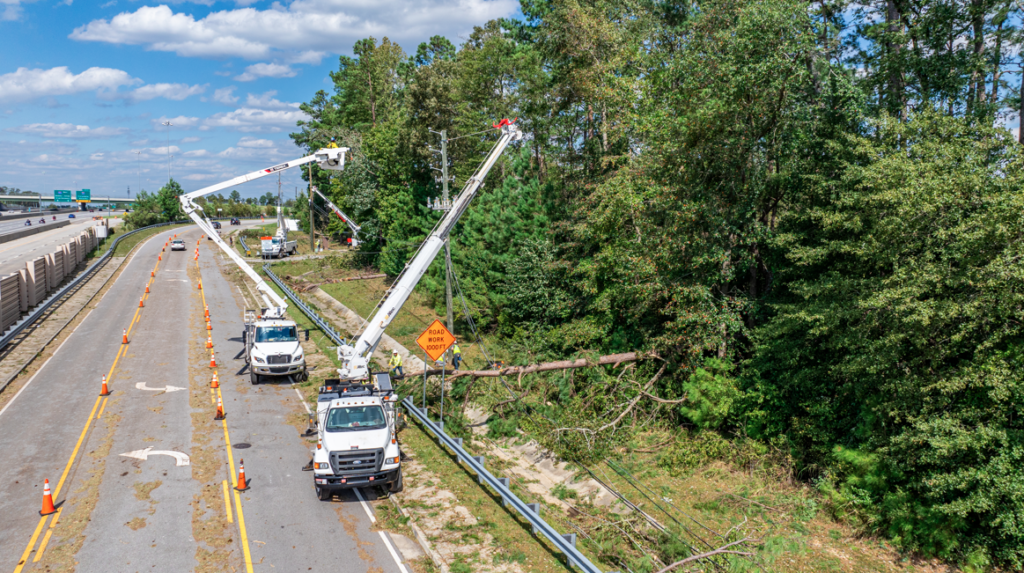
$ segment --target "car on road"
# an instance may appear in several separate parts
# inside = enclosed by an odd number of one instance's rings
[[[240,220],[237,218],[232,218],[230,222],[230,225],[240,225]]]
[[[71,219],[72,219],[76,218],[75,214],[69,214],[68,218]]]
[[[213,221],[212,224],[213,228],[216,229],[221,229],[222,227],[221,223],[218,221]]]
[[[176,250],[185,251],[186,247],[185,242],[181,239],[174,239],[171,243],[171,250],[174,251]]]

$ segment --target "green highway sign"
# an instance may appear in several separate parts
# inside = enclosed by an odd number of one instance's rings
[[[76,201],[91,201],[91,189],[83,189],[75,192],[76,197]]]
[[[71,202],[71,190],[54,190],[54,202],[61,203],[67,203]]]

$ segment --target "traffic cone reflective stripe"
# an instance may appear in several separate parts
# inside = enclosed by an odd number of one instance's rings
[[[44,479],[44,493],[42,507],[39,513],[43,516],[51,515],[57,511],[54,505],[49,484],[48,479]]]
[[[234,489],[237,491],[245,491],[249,489],[245,476],[244,465],[244,460],[240,459],[240,467],[238,475],[237,484]]]
[[[220,396],[218,396],[217,408],[214,420],[223,420],[225,417],[225,415],[223,407],[222,400]]]
[[[218,373],[214,372],[210,387],[214,389],[219,388],[219,383],[218,379],[217,374]]]
[[[110,393],[108,389],[107,382],[104,375],[102,379],[101,391],[100,396],[108,396]]]
[[[128,344],[127,334],[126,333],[126,328],[123,332],[123,337],[122,344]]]
[[[211,354],[210,367],[212,368],[216,368],[215,355],[213,351],[211,349]]]
[[[211,323],[207,322],[206,326],[208,331],[213,329]]]

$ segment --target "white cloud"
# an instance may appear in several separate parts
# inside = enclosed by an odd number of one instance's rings
[[[245,72],[235,77],[235,81],[249,82],[264,77],[282,78],[287,77],[293,77],[298,73],[288,65],[275,64],[273,63],[259,63],[248,66]]]
[[[204,121],[204,127],[223,127],[235,129],[244,132],[277,132],[284,128],[294,128],[298,120],[308,120],[308,116],[303,112],[297,109],[289,110],[271,110],[243,107],[231,112],[215,114]]]
[[[215,90],[213,97],[213,100],[220,103],[228,105],[234,104],[238,101],[238,97],[233,95],[233,92],[236,88],[236,85]]]
[[[179,142],[182,143],[191,143],[201,141],[201,138],[197,137],[185,137]]]
[[[92,91],[102,94],[111,94],[122,86],[137,84],[141,81],[132,77],[125,71],[109,68],[92,67],[76,75],[70,72],[66,66],[45,69],[18,68],[15,72],[0,75],[0,101],[23,101],[48,96],[64,95]]]
[[[146,101],[158,98],[163,98],[176,101],[181,101],[193,95],[197,95],[202,93],[206,90],[206,85],[197,85],[191,86],[181,83],[159,83],[153,84],[145,85],[127,93],[124,97],[133,102]]]
[[[126,132],[127,128],[119,128],[105,127],[91,128],[85,125],[76,125],[69,123],[34,123],[6,129],[11,132],[36,135],[49,138],[100,138],[117,136]]]
[[[196,117],[178,116],[173,118],[169,118],[162,116],[160,118],[152,119],[151,124],[156,128],[162,128],[166,129],[166,126],[161,125],[165,122],[170,121],[173,127],[192,127],[197,125],[200,120]]]
[[[238,57],[250,60],[273,60],[289,63],[318,63],[321,54],[347,52],[357,40],[370,36],[380,39],[386,35],[411,52],[418,43],[434,35],[456,38],[467,33],[475,26],[496,18],[512,16],[520,6],[518,0],[424,0],[414,3],[403,0],[296,0],[288,4],[274,2],[266,10],[247,7],[212,12],[198,19],[189,14],[174,12],[169,6],[141,7],[134,12],[124,12],[109,19],[97,19],[75,29],[69,36],[76,40],[145,46],[149,50],[173,52],[181,56],[215,58]],[[236,1],[236,5],[250,4],[250,0]]]
[[[0,12],[0,21],[12,21],[20,19],[21,13],[21,4],[25,4],[33,2],[35,0],[0,0],[0,4],[3,8],[2,12]]]
[[[238,143],[238,147],[253,148],[273,148],[275,144],[271,141],[266,139],[258,139],[250,137],[243,137]]]
[[[259,95],[247,94],[245,106],[255,108],[281,110],[289,110],[298,109],[301,104],[290,102],[281,102],[273,97],[278,93],[272,90]]]
[[[200,150],[196,150],[188,151],[181,155],[185,157],[202,157],[207,155],[209,153],[204,149]]]

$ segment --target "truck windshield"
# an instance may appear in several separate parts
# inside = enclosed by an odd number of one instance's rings
[[[256,336],[256,342],[261,343],[265,342],[269,343],[274,342],[290,342],[298,340],[295,326],[279,326],[275,327],[262,327],[257,329]]]
[[[387,427],[381,406],[353,406],[351,407],[340,407],[331,409],[327,418],[325,429],[330,432],[345,431],[356,431],[378,429]]]

